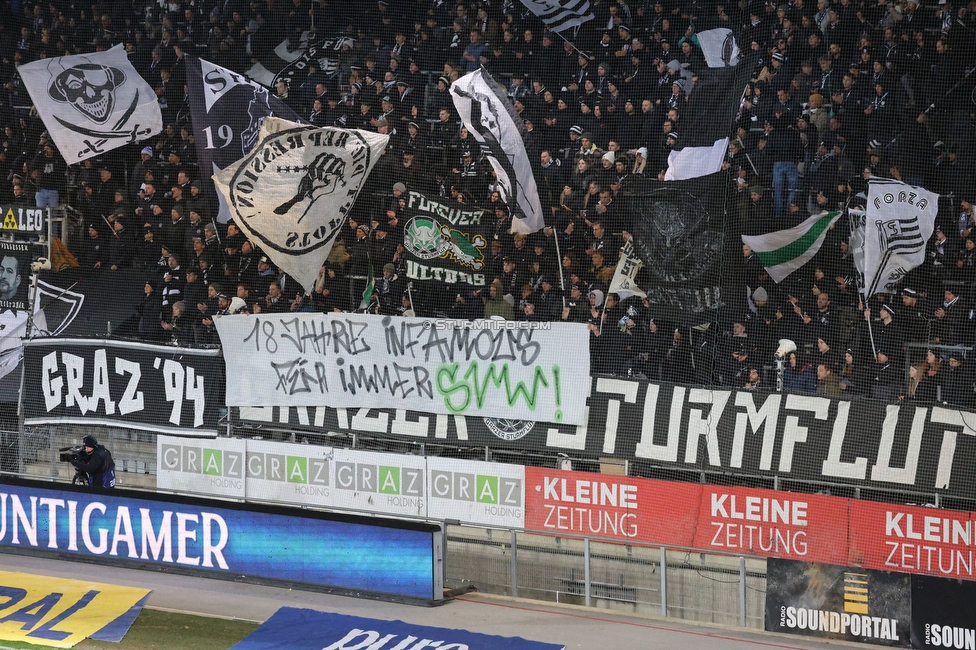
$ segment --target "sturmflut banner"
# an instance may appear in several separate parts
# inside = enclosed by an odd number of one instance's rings
[[[216,321],[226,360],[228,406],[313,406],[399,408],[451,415],[471,415],[581,424],[585,421],[586,381],[590,369],[588,332],[583,325],[560,323],[521,323],[489,320],[463,321],[342,314],[304,314],[296,315],[225,316]]]
[[[186,68],[188,97],[199,165],[202,172],[205,193],[218,206],[217,217],[222,224],[232,219],[226,202],[212,185],[209,174],[216,173],[245,156],[257,142],[260,128],[266,117],[274,116],[296,122],[302,122],[301,118],[276,95],[260,84],[230,70],[188,54]]]

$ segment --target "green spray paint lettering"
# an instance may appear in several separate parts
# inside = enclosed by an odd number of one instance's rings
[[[489,390],[503,388],[508,407],[514,407],[521,399],[530,411],[535,411],[542,389],[553,389],[557,408],[553,415],[553,421],[562,421],[561,404],[560,375],[558,366],[553,366],[551,379],[547,377],[544,369],[538,365],[534,368],[530,389],[524,381],[512,382],[508,364],[487,364],[481,372],[477,361],[472,361],[467,364],[467,369],[461,374],[462,364],[455,362],[440,365],[436,373],[436,386],[448,410],[454,415],[466,413],[469,408],[482,409],[486,401]]]

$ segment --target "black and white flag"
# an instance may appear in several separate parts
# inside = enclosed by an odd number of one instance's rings
[[[698,44],[701,48],[707,64],[711,68],[731,67],[737,65],[740,55],[740,51],[732,31],[727,28],[716,28],[697,33]]]
[[[451,86],[451,95],[462,121],[474,139],[480,143],[487,159],[493,168],[504,200],[516,208],[512,231],[529,234],[544,228],[544,215],[536,182],[533,174],[530,154],[526,151],[525,138],[526,130],[522,119],[515,110],[506,93],[484,69],[479,69],[456,80]]]
[[[615,293],[623,300],[635,296],[645,298],[647,294],[638,287],[636,277],[643,264],[634,251],[633,238],[626,240],[620,251],[620,256],[609,286],[609,293]]]
[[[162,117],[158,100],[151,86],[142,78],[129,61],[123,46],[117,45],[108,51],[44,59],[22,65],[17,69],[43,122],[67,163],[73,164],[133,142],[144,140],[162,131]]]
[[[209,181],[211,174],[216,173],[240,159],[249,152],[257,141],[260,128],[265,117],[274,116],[296,122],[303,121],[292,109],[261,85],[239,74],[205,60],[187,55],[187,83],[192,125],[201,174],[206,186],[203,191],[213,201],[218,221],[225,224],[230,218],[230,212],[221,195],[216,192]]]
[[[389,136],[365,131],[314,127],[272,117],[264,119],[257,143],[248,155],[213,176],[215,185],[225,197],[232,217],[247,237],[258,243],[275,264],[298,281],[308,291],[312,290],[320,268],[328,256],[335,239],[363,184],[389,140]]]
[[[743,92],[750,79],[757,60],[754,54],[741,58],[737,66],[709,68],[701,71],[690,95],[687,107],[681,110],[682,117],[678,130],[677,146],[669,155],[665,180],[682,180],[705,176],[720,170],[724,160],[730,134]]]
[[[623,185],[618,198],[628,213],[633,215],[632,233],[634,249],[645,265],[642,281],[651,309],[661,317],[678,322],[698,324],[711,319],[722,305],[723,262],[725,229],[725,186],[728,175],[720,172],[704,177],[672,182],[641,178]]]
[[[877,293],[891,291],[910,270],[924,263],[927,242],[934,232],[935,222],[938,211],[939,195],[922,188],[912,186],[890,179],[872,178],[869,183],[864,229],[864,251],[863,256],[864,294],[869,297]]]
[[[291,50],[287,39],[248,70],[246,74],[253,80],[270,87],[274,88],[279,80],[286,80],[293,92],[307,79],[309,62],[315,61],[323,72],[330,77],[334,76],[339,70],[340,55],[344,49],[351,49],[355,44],[355,39],[341,36],[320,39],[310,43],[304,35],[297,49]]]
[[[578,27],[595,17],[591,10],[589,0],[521,0],[522,4],[541,20],[550,31],[559,32]]]

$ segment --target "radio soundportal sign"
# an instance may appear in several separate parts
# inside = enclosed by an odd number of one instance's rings
[[[220,438],[202,443],[159,435],[157,439],[158,466],[157,489],[270,503],[444,520],[456,520],[468,523],[520,529],[524,523],[524,470],[523,466],[370,452],[302,444]]]
[[[452,417],[396,409],[242,408],[237,413],[244,423],[295,430],[368,434],[383,438],[457,446],[479,446],[576,455],[592,458],[611,457],[661,468],[842,483],[863,487],[904,489],[972,498],[971,468],[976,465],[976,414],[945,407],[892,404],[867,399],[847,400],[807,395],[695,388],[633,379],[590,377],[584,423],[578,426],[527,419],[513,412],[506,418]]]

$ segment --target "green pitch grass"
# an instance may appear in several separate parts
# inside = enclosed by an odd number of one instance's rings
[[[80,650],[226,650],[240,641],[258,627],[257,623],[175,613],[144,608],[120,644],[85,640],[73,647]],[[0,640],[0,650],[40,649],[51,647]]]

